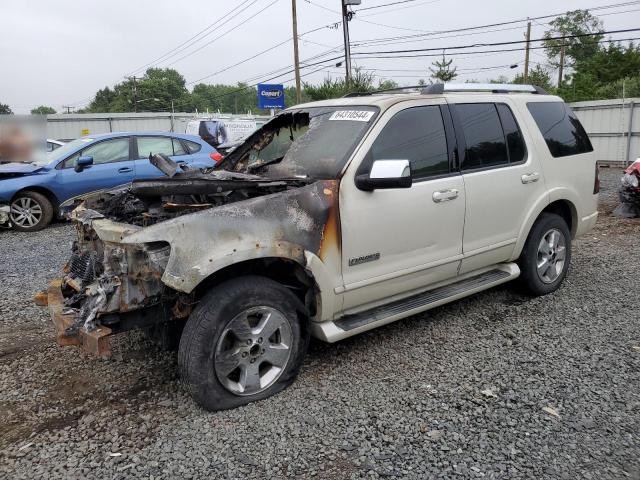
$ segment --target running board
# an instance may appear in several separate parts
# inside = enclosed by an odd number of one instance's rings
[[[353,314],[347,315],[333,322],[324,322],[314,325],[314,334],[328,342],[334,342],[356,334],[435,307],[453,301],[506,282],[518,277],[520,273],[518,265],[509,263],[479,273],[475,272],[456,282],[448,284],[399,300],[364,311]]]

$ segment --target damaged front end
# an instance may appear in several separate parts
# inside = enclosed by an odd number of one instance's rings
[[[74,242],[71,257],[64,269],[64,276],[50,285],[47,294],[47,300],[55,326],[58,343],[65,345],[81,345],[88,351],[103,357],[110,354],[109,335],[137,328],[151,327],[178,318],[186,318],[189,313],[190,296],[170,290],[160,281],[169,257],[170,245],[162,242],[129,245],[120,242],[124,238],[138,229],[134,226],[120,224],[110,221],[97,212],[80,207],[73,212],[72,217],[76,225],[78,240]]]
[[[621,204],[614,210],[614,214],[626,218],[640,218],[640,157],[626,168],[621,179],[622,184],[619,191],[619,197]]]

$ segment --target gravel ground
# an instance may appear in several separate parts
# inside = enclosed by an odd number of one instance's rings
[[[45,309],[33,306],[30,297],[56,275],[67,256],[73,233],[70,225],[60,224],[34,235],[0,231],[2,292],[0,316],[0,477],[5,478],[305,478],[491,478],[640,479],[640,325],[637,312],[640,222],[611,217],[620,172],[604,170],[601,218],[595,231],[575,242],[572,272],[562,288],[554,294],[534,300],[520,296],[508,287],[499,288],[333,345],[313,342],[301,375],[292,387],[276,397],[231,411],[209,414],[195,406],[177,381],[175,353],[163,353],[136,335],[127,335],[117,344],[115,358],[103,362],[74,349],[55,346]]]

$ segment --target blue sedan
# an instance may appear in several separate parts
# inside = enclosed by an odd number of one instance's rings
[[[163,176],[162,172],[149,162],[149,155],[161,153],[170,156],[174,161],[197,168],[214,167],[222,157],[216,150],[197,136],[172,133],[112,133],[81,138],[64,145],[48,154],[44,159],[29,163],[16,163],[0,164],[0,222],[10,223],[14,229],[22,231],[37,231],[47,226],[59,211],[59,206],[66,201],[94,191],[111,188],[129,183],[135,179],[145,179]]]

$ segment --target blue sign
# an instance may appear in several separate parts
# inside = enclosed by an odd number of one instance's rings
[[[285,99],[284,88],[282,84],[258,84],[257,97],[258,95],[258,108],[263,109],[285,109]]]

